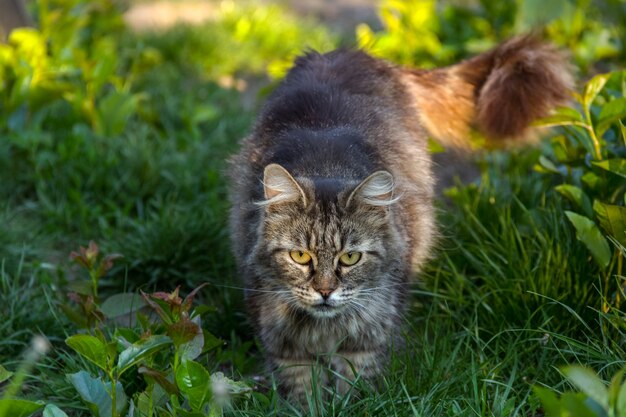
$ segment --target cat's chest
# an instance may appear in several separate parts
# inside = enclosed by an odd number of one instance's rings
[[[358,317],[336,317],[325,319],[299,319],[287,318],[283,320],[275,320],[270,326],[266,327],[265,340],[281,350],[290,351],[298,357],[303,354],[313,356],[338,352],[355,351],[366,351],[385,343],[389,338],[389,331],[392,327],[392,323],[386,323],[385,318],[375,321],[368,321]]]
[[[308,358],[330,353],[341,352],[369,351],[373,349],[379,349],[381,345],[386,345],[393,336],[399,315],[393,299],[386,303],[370,303],[363,309],[351,314],[339,314],[333,317],[323,318],[316,318],[303,311],[294,310],[287,304],[266,302],[258,304],[258,327],[264,344],[271,354],[279,357]]]

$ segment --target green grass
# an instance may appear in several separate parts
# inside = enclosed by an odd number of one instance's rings
[[[221,370],[231,377],[259,386],[260,394],[235,402],[229,416],[306,415],[278,397],[271,382],[256,382],[252,377],[263,374],[262,355],[245,318],[241,292],[228,242],[225,172],[227,157],[237,150],[237,143],[250,129],[255,114],[239,91],[224,86],[223,76],[270,83],[267,71],[279,74],[291,55],[309,46],[329,49],[339,41],[326,30],[298,20],[273,7],[249,13],[250,9],[224,11],[224,19],[198,28],[177,28],[165,34],[134,35],[124,31],[117,41],[121,51],[117,77],[125,79],[140,103],[119,134],[104,134],[61,99],[27,115],[39,123],[15,126],[19,110],[0,107],[0,144],[0,364],[15,371],[33,334],[46,334],[54,348],[31,372],[20,395],[57,404],[71,415],[90,415],[64,375],[92,367],[65,345],[64,339],[78,331],[59,308],[80,272],[68,260],[69,253],[94,238],[106,253],[116,252],[125,256],[102,282],[101,292],[108,295],[127,290],[170,291],[180,284],[184,295],[201,282],[210,282],[199,295],[199,302],[216,308],[216,313],[206,315],[202,325],[228,343],[203,359],[211,371]],[[604,278],[563,214],[565,202],[553,189],[552,178],[532,170],[541,152],[532,149],[512,152],[496,152],[479,158],[483,175],[477,183],[452,187],[438,203],[442,237],[436,255],[412,287],[411,305],[406,317],[406,349],[396,349],[388,372],[377,382],[378,388],[359,380],[349,395],[313,408],[319,416],[532,416],[540,406],[531,386],[548,386],[560,391],[568,389],[558,367],[579,362],[598,370],[605,380],[625,365],[623,314],[616,310],[602,311]],[[133,53],[154,60],[152,64],[132,60]],[[95,96],[97,104],[112,88],[110,84]],[[138,388],[132,374],[125,382]]]

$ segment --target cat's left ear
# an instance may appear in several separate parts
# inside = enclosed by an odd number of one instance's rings
[[[289,172],[279,164],[270,164],[265,168],[263,181],[265,201],[258,203],[264,205],[268,205],[280,203],[301,201],[306,207],[307,201],[306,196],[302,188]]]
[[[394,197],[394,180],[392,174],[387,171],[381,170],[373,173],[361,182],[350,195],[346,203],[346,207],[356,201],[360,201],[368,205],[377,206],[388,206],[397,201],[397,197]]]

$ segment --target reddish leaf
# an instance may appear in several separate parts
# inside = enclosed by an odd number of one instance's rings
[[[190,292],[185,299],[182,306],[182,311],[187,313],[190,311],[195,295],[203,288],[209,284],[208,282],[202,284]]]
[[[142,296],[148,305],[157,313],[164,323],[168,324],[172,324],[172,319],[159,304],[152,299],[152,295],[144,293],[143,291],[140,291]]]
[[[148,378],[152,379],[163,388],[167,393],[174,395],[178,395],[179,391],[175,384],[169,381],[164,373],[155,369],[151,368],[147,366],[141,366],[138,368],[138,372]]]
[[[203,333],[200,328],[197,324],[193,322],[185,315],[181,320],[170,325],[167,329],[167,334],[173,341],[176,346],[183,344],[190,341],[199,334]]]

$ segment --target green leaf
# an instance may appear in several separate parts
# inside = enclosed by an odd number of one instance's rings
[[[592,190],[597,190],[598,188],[603,186],[603,182],[604,182],[598,175],[591,171],[587,171],[581,178],[582,183]]]
[[[71,281],[66,285],[67,290],[83,295],[92,295],[92,289],[90,281],[84,280],[78,281]]]
[[[140,393],[135,398],[135,406],[139,417],[146,417],[150,415],[157,416],[172,416],[169,413],[160,411],[160,405],[165,405],[170,397],[170,395],[159,386],[154,386]],[[177,409],[173,402],[169,404],[175,409]],[[176,391],[176,396],[178,395],[178,391]]]
[[[622,245],[626,246],[626,207],[606,204],[600,202],[596,200],[593,205],[593,208],[602,229],[608,234],[615,238]]]
[[[199,356],[203,352],[204,344],[204,333],[201,327],[201,320],[200,316],[197,316],[192,319],[194,324],[197,326],[196,331],[192,339],[186,342],[179,345],[178,349],[181,359],[188,359],[192,360]]]
[[[599,74],[595,76],[586,84],[583,96],[583,105],[588,111],[593,101],[600,91],[601,91],[612,74],[608,73],[606,74]]]
[[[580,215],[570,211],[565,211],[565,214],[576,229],[577,238],[588,248],[596,261],[600,266],[605,268],[608,266],[611,256],[611,252],[608,243],[594,222],[586,217]]]
[[[614,375],[608,388],[608,400],[610,408],[615,409],[619,395],[619,393],[625,370],[623,369]]]
[[[608,410],[609,409],[604,408],[591,398],[587,397],[584,401],[584,404],[592,411],[594,416],[601,417],[609,417]]]
[[[111,382],[104,383],[101,379],[92,378],[86,371],[80,371],[76,373],[68,375],[69,380],[78,392],[82,399],[96,417],[112,417],[112,411]],[[119,415],[122,412],[126,405],[127,399],[121,383],[116,382],[116,408]]]
[[[604,417],[601,415],[599,415],[592,411],[585,401],[584,396],[579,393],[566,392],[562,395],[561,400],[561,408],[562,416],[589,417]]]
[[[546,417],[560,417],[560,406],[559,401],[555,393],[551,390],[547,388],[535,386],[532,388],[536,395],[540,400],[544,410]]]
[[[211,333],[205,330],[203,330],[204,345],[203,352],[204,353],[206,353],[219,347],[223,346],[225,342],[221,339],[218,338]]]
[[[121,294],[116,294],[110,297],[101,304],[100,309],[103,314],[108,318],[113,318],[133,313],[137,311],[146,305],[145,301],[141,295],[134,293],[119,293]]]
[[[197,412],[187,411],[183,409],[179,408],[175,411],[182,417],[211,417],[211,413],[207,416],[205,413],[201,412]]]
[[[202,316],[208,313],[215,313],[217,312],[217,308],[213,306],[210,306],[203,304],[195,308],[190,316],[194,317],[198,316]]]
[[[164,335],[155,335],[132,345],[120,353],[119,356],[117,365],[118,369],[118,375],[120,375],[134,365],[138,363],[146,357],[172,344],[172,340],[168,337]]]
[[[66,413],[54,404],[47,404],[43,412],[43,417],[68,417]]]
[[[549,159],[541,155],[539,158],[539,165],[543,168],[548,172],[551,172],[557,174],[562,174],[562,173],[556,165]]]
[[[611,124],[617,121],[626,117],[626,98],[623,97],[612,100],[603,106],[597,121],[596,124],[596,129],[600,138]]]
[[[165,408],[161,406],[158,406],[154,408],[156,412],[155,415],[159,416],[160,417],[173,417],[173,414]],[[180,407],[174,406],[174,411],[175,409],[177,413],[180,409]]]
[[[263,407],[269,407],[271,403],[270,397],[269,399],[265,394],[258,392],[251,392],[249,396],[253,397],[255,402],[259,404]]]
[[[611,159],[597,162],[592,162],[593,165],[610,172],[620,176],[626,178],[626,159]]]
[[[547,117],[536,120],[532,123],[533,126],[540,127],[562,126],[569,125],[586,125],[580,113],[574,109],[566,107],[559,107],[555,113]]]
[[[208,417],[223,417],[223,407],[218,403],[214,403],[212,406]]]
[[[139,341],[141,337],[139,334],[132,329],[128,328],[119,328],[118,326],[115,330],[113,337],[121,347],[121,349],[124,349],[130,345]]]
[[[199,363],[189,360],[184,360],[178,368],[175,377],[178,387],[182,393],[186,396],[193,411],[200,411],[203,405],[209,402],[211,398],[211,379],[207,370]]]
[[[9,379],[14,374],[13,372],[9,371],[1,365],[0,366],[0,383],[1,383]]]
[[[552,0],[548,2],[541,0],[525,0],[518,3],[518,11],[516,14],[516,19],[515,26],[517,32],[526,32],[538,26],[544,25],[558,18],[564,14],[564,10],[568,5],[568,0]]]
[[[84,314],[80,313],[76,310],[66,304],[61,304],[58,304],[58,306],[63,312],[66,316],[66,317],[80,328],[89,328],[88,321]]]
[[[584,191],[580,188],[572,185],[566,184],[561,185],[557,186],[556,185],[555,190],[561,194],[573,203],[575,204],[576,208],[580,209],[586,216],[590,217],[593,215],[593,211],[591,201]]]
[[[563,372],[569,381],[597,403],[605,410],[608,406],[608,391],[605,385],[592,370],[578,366],[570,366],[563,369]]]
[[[152,397],[151,399],[152,394],[151,390],[149,391],[144,391],[140,393],[134,397],[133,401],[136,405],[135,407],[138,413],[138,415],[142,417],[150,415],[151,411],[153,413],[154,406],[152,402]]]
[[[141,294],[148,306],[150,306],[159,316],[162,320],[164,324],[168,325],[172,323],[173,321],[172,315],[169,311],[168,305],[164,301],[153,297],[149,294],[147,294],[142,291],[140,291]]]
[[[97,132],[109,136],[114,136],[120,134],[125,129],[128,119],[135,114],[138,100],[136,96],[128,93],[112,91],[98,103],[98,121]]]
[[[19,399],[0,399],[0,417],[25,417],[31,415],[43,407],[43,404],[31,401]]]
[[[107,81],[109,81],[113,78],[117,64],[117,58],[114,41],[108,38],[98,39],[94,47],[97,52],[95,52],[99,59],[97,59],[94,66],[93,65],[91,76],[93,84],[93,89],[97,91],[103,87]]]
[[[108,372],[107,359],[108,358],[106,346],[96,337],[89,335],[74,335],[66,339],[66,344],[82,356],[95,364],[106,372]]]
[[[144,378],[148,378],[159,385],[169,394],[173,394],[178,395],[179,391],[176,385],[168,379],[167,375],[159,370],[153,369],[147,366],[140,366],[137,373],[144,375]]]
[[[560,163],[565,163],[577,160],[578,156],[575,147],[573,150],[569,141],[564,135],[559,135],[552,138],[550,142],[553,154],[556,160]]]
[[[626,417],[626,382],[624,382],[621,386],[617,399],[616,405],[618,417]]]

